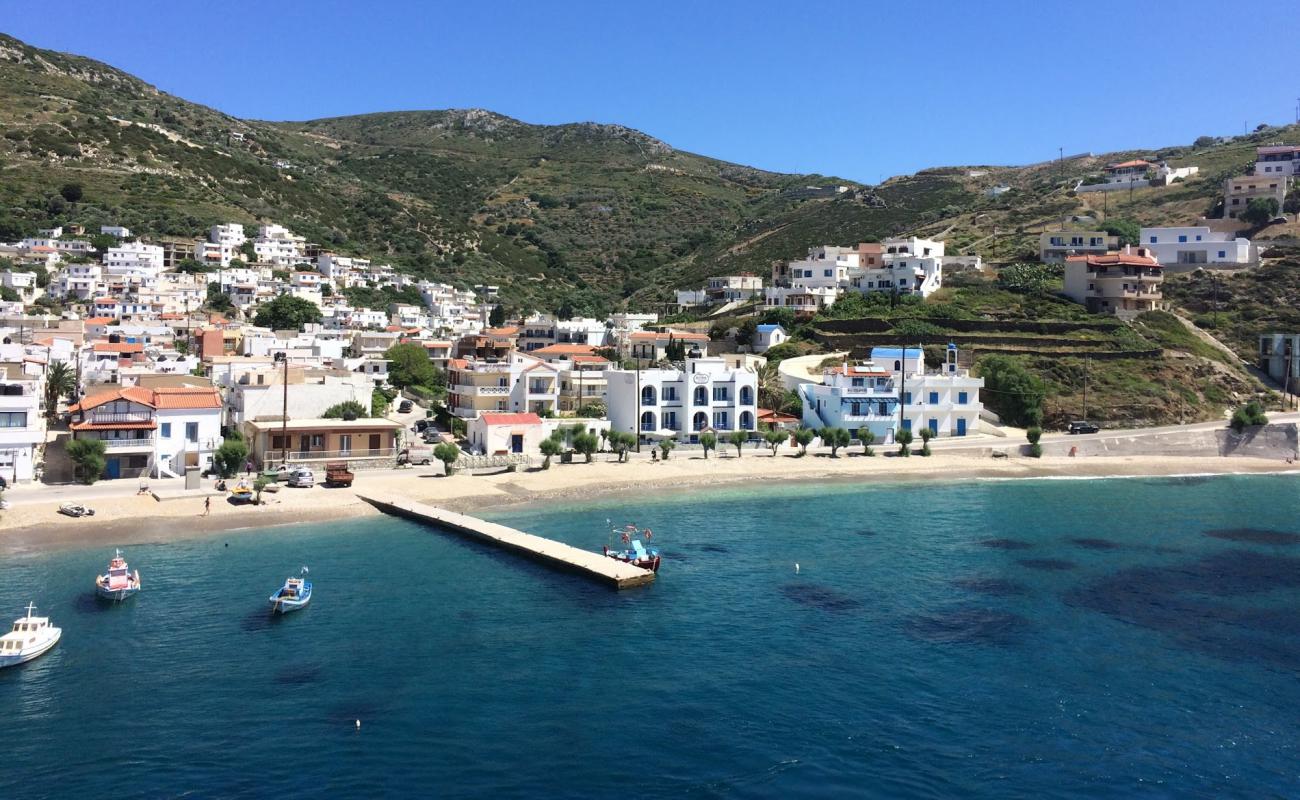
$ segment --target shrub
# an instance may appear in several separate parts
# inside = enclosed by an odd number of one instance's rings
[[[913,440],[913,434],[908,430],[904,429],[898,431],[895,436],[895,440],[899,445],[899,455],[905,457],[911,456],[909,446]]]
[[[919,454],[922,456],[928,456],[932,454],[929,446],[929,441],[934,435],[933,431],[927,426],[920,429],[919,434],[923,444],[922,448]]]
[[[676,442],[670,438],[666,438],[659,441],[658,446],[661,452],[661,457],[664,461],[668,460],[670,451],[675,448]]]
[[[743,445],[748,441],[748,432],[741,430],[731,432],[728,436],[728,442],[736,448],[737,452],[737,457],[741,457]]]
[[[334,405],[325,410],[322,417],[328,419],[333,419],[354,420],[360,418],[369,416],[368,411],[365,406],[356,401],[349,400]]]
[[[434,457],[443,462],[444,466],[445,474],[449,476],[454,473],[454,464],[460,457],[460,451],[458,447],[452,444],[443,442],[439,444],[434,448],[433,453]]]
[[[578,452],[583,454],[587,463],[591,463],[593,454],[599,449],[600,441],[597,437],[589,432],[584,432],[574,436],[572,442],[573,449]]]
[[[772,428],[764,433],[764,439],[767,445],[771,449],[773,457],[775,457],[780,446],[789,439],[789,434],[783,430]]]
[[[231,478],[246,464],[249,452],[247,446],[242,440],[228,438],[215,452],[213,457],[215,465],[221,477]]]
[[[864,456],[874,456],[874,452],[871,446],[875,440],[875,434],[869,428],[861,428],[858,433],[858,437],[864,448]]]
[[[542,467],[543,470],[548,470],[551,465],[551,461],[552,457],[558,455],[563,451],[564,447],[561,441],[552,436],[545,439],[541,442],[539,447],[540,451],[545,458]]]
[[[67,455],[75,464],[81,480],[88,485],[92,484],[102,476],[106,465],[105,451],[106,445],[102,440],[94,439],[79,439],[68,442],[66,449]]]
[[[810,428],[802,427],[794,432],[795,443],[800,446],[799,458],[806,455],[808,445],[812,442],[816,434],[814,430]]]
[[[1268,423],[1268,419],[1261,404],[1256,400],[1251,400],[1245,406],[1239,407],[1233,413],[1230,424],[1233,429],[1239,433],[1247,426],[1263,425]]]
[[[1039,443],[1042,433],[1041,427],[1035,425],[1026,429],[1026,437],[1029,443],[1029,453],[1031,457],[1038,458],[1042,457],[1042,448]]]
[[[835,427],[823,428],[820,433],[823,443],[831,448],[831,458],[837,458],[838,449],[848,445],[851,440],[851,435],[847,429]]]
[[[977,373],[985,379],[986,404],[1000,415],[1003,421],[1013,425],[1027,427],[1040,423],[1042,418],[1042,404],[1046,394],[1046,387],[1042,380],[1028,371],[1020,362],[1009,356],[994,355],[981,358],[977,364]]]
[[[707,460],[709,451],[716,448],[718,441],[716,435],[712,433],[707,432],[699,435],[699,442],[703,449],[705,459]]]

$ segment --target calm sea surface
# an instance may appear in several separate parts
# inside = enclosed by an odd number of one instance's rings
[[[102,548],[0,562],[0,610],[8,621],[31,599],[65,631],[57,650],[30,664],[0,672],[0,798],[362,796],[447,797],[1300,797],[1300,480],[1264,477],[995,482],[717,491],[493,514],[498,521],[595,549],[606,540],[607,520],[653,527],[666,562],[655,586],[621,593],[405,522],[383,519],[294,527],[125,550],[146,585],[141,595],[117,607],[97,602],[90,583],[112,553]],[[317,587],[311,608],[280,620],[268,616],[265,598],[304,563]]]

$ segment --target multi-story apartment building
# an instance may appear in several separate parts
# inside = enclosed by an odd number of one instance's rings
[[[216,244],[225,245],[238,250],[247,240],[243,224],[238,223],[214,224],[209,231],[209,242]]]
[[[1163,308],[1161,285],[1163,280],[1163,266],[1143,248],[1126,247],[1122,252],[1098,255],[1094,254],[1067,257],[1065,264],[1064,294],[1094,313],[1106,313],[1126,316]]]
[[[26,483],[33,480],[37,452],[45,440],[45,425],[41,410],[44,391],[43,367],[27,362],[19,345],[8,345],[3,347],[8,352],[3,354],[4,360],[0,365],[0,476],[12,483]]]
[[[470,420],[485,412],[504,411],[531,412],[547,416],[555,414],[559,409],[559,367],[514,349],[501,358],[453,358],[448,363],[448,405],[456,416]]]
[[[1140,232],[1141,246],[1163,266],[1193,266],[1211,264],[1248,264],[1256,260],[1255,248],[1249,240],[1201,226],[1184,227],[1142,228]]]
[[[1269,176],[1281,175],[1294,177],[1300,175],[1300,145],[1270,145],[1257,148],[1257,160],[1255,166],[1255,174]]]
[[[630,346],[626,357],[651,362],[659,361],[668,359],[668,349],[670,345],[683,344],[687,358],[698,358],[708,355],[709,338],[707,334],[671,330],[662,332],[642,331],[631,333],[627,339]]]
[[[164,268],[164,252],[161,246],[134,242],[107,249],[104,258],[104,272],[109,283],[117,281],[126,286],[154,286]]]
[[[1102,254],[1118,248],[1118,237],[1110,235],[1103,231],[1062,231],[1043,232],[1040,236],[1040,260],[1044,263],[1063,263],[1069,255]]]
[[[1271,333],[1260,336],[1259,343],[1259,368],[1280,384],[1287,393],[1300,394],[1300,333]]]
[[[550,345],[533,351],[530,354],[556,367],[559,371],[559,411],[564,412],[573,412],[592,402],[603,402],[606,386],[604,371],[611,366],[611,362],[595,353],[591,345],[566,343]]]
[[[288,267],[307,262],[304,252],[305,238],[291,233],[281,225],[264,225],[259,227],[259,235],[253,242],[258,261],[273,264],[279,267]]]
[[[869,362],[857,364],[847,363],[825,370],[821,384],[801,384],[798,389],[803,405],[803,425],[814,428],[838,427],[857,432],[869,429],[877,442],[892,443],[899,429],[910,431],[915,435],[924,427],[936,436],[964,436],[977,430],[982,406],[979,395],[984,379],[972,376],[958,365],[956,345],[949,344],[944,363],[938,370],[926,370],[922,348],[873,348]]]
[[[10,289],[16,293],[20,301],[24,303],[31,303],[39,296],[40,290],[37,284],[37,276],[36,272],[12,271],[2,271],[0,275],[0,286]]]
[[[222,441],[220,430],[222,413],[221,398],[216,389],[184,387],[148,388],[133,386],[96,393],[69,408],[73,420],[69,426],[73,439],[100,439],[106,444],[106,463],[104,477],[109,479],[144,476],[165,477],[183,477],[186,466],[210,469],[213,454]]]
[[[1278,210],[1282,210],[1290,184],[1290,178],[1282,173],[1269,175],[1255,175],[1226,178],[1224,184],[1224,218],[1236,218],[1247,209],[1250,200],[1258,198],[1276,200]]]
[[[51,293],[61,298],[77,300],[88,300],[100,294],[104,287],[103,268],[98,264],[67,264],[60,269],[56,280],[50,281]]]
[[[606,371],[606,400],[611,430],[635,433],[644,441],[673,437],[680,442],[697,443],[702,432],[757,431],[757,374],[752,368],[729,366],[723,357],[688,358],[681,368],[635,370],[613,369]]]

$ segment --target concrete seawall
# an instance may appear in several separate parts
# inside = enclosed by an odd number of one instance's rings
[[[1068,456],[1073,447],[1079,456],[1117,456],[1134,455],[1228,457],[1236,456],[1284,460],[1297,457],[1297,423],[1285,423],[1248,428],[1239,433],[1228,428],[1205,430],[1175,431],[1143,435],[1065,437],[1042,442],[1044,455],[1055,456]]]
[[[358,495],[360,499],[387,513],[426,523],[517,554],[552,567],[593,578],[618,589],[630,588],[650,584],[656,579],[654,572],[590,551],[466,515],[415,502],[394,498],[380,498]]]

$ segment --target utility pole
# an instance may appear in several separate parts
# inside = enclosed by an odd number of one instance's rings
[[[1088,418],[1087,407],[1087,394],[1089,371],[1089,357],[1085,354],[1085,365],[1083,385],[1083,393],[1082,398],[1083,414],[1082,418],[1085,422]]]
[[[641,367],[640,362],[641,358],[638,354],[636,357],[636,411],[634,419],[634,432],[636,435],[636,451],[639,455],[641,451],[640,419],[642,411],[641,402],[641,386],[640,373]]]
[[[281,456],[282,466],[287,465],[287,451],[288,439],[287,432],[288,412],[287,408],[288,392],[288,355],[286,349],[282,354],[284,367],[283,372],[283,402],[282,425],[282,439]]]
[[[1063,161],[1063,147],[1058,147],[1058,180],[1064,180],[1063,169],[1064,166]]]

